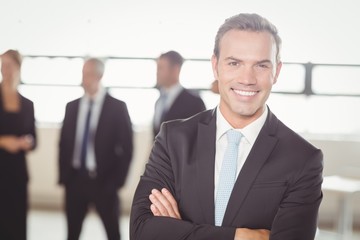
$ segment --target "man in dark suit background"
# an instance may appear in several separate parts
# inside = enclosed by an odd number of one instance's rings
[[[153,135],[156,136],[160,128],[161,122],[177,119],[182,119],[187,118],[206,109],[203,101],[200,96],[181,86],[179,79],[181,68],[184,61],[183,57],[177,51],[169,51],[160,55],[157,61],[157,87],[160,92],[160,96],[155,105],[155,111],[153,125]]]
[[[240,14],[230,18],[219,28],[215,41],[214,53],[211,60],[214,76],[218,81],[220,97],[219,105],[215,109],[202,112],[186,120],[175,120],[164,123],[156,138],[144,173],[139,182],[133,201],[130,219],[130,240],[207,240],[211,239],[232,240],[258,240],[262,239],[281,240],[309,240],[314,239],[317,226],[318,209],[322,199],[321,186],[322,182],[323,158],[322,152],[286,126],[271,112],[266,102],[281,70],[280,51],[281,40],[275,26],[258,14]],[[233,143],[233,134],[238,137]],[[224,207],[224,212],[217,212]],[[228,176],[236,178],[231,180]]]
[[[116,99],[109,95],[101,85],[101,81],[104,71],[104,64],[100,59],[90,58],[84,62],[82,85],[85,94],[80,98],[68,103],[61,131],[59,150],[59,181],[65,188],[65,207],[68,230],[68,240],[78,239],[81,232],[82,224],[90,205],[94,205],[104,225],[109,240],[120,240],[119,224],[120,206],[118,191],[125,183],[133,151],[133,135],[131,122],[125,102]]]

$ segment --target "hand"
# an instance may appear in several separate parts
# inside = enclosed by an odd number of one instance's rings
[[[160,191],[154,188],[149,196],[149,198],[152,204],[151,204],[150,208],[154,216],[161,216],[170,217],[178,219],[182,219],[179,212],[177,203],[175,199],[172,195],[167,189],[164,188]]]
[[[27,151],[31,150],[34,144],[34,139],[32,135],[28,134],[28,135],[21,136],[19,139],[20,143],[19,142],[21,150]]]
[[[234,240],[269,240],[270,235],[270,231],[266,229],[253,229],[241,228],[237,228],[236,231]]]
[[[31,149],[33,147],[34,141],[33,137],[30,135],[24,135],[20,137],[19,137],[12,135],[5,135],[0,138],[0,147],[1,147],[7,151],[14,154],[22,150],[27,151]]]
[[[5,135],[0,138],[0,144],[1,148],[2,148],[11,153],[17,153],[21,148],[19,140],[19,138],[15,136],[11,135]]]

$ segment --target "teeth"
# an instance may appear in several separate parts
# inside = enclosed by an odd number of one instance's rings
[[[253,96],[257,93],[254,91],[248,91],[234,90],[234,92],[240,95],[245,96]]]

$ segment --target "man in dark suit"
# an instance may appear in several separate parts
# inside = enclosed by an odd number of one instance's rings
[[[120,240],[119,226],[120,206],[118,195],[118,191],[125,183],[133,151],[133,136],[131,120],[125,103],[110,96],[100,84],[104,71],[104,65],[102,61],[94,57],[85,61],[83,68],[83,74],[82,85],[85,92],[84,96],[67,104],[66,111],[61,131],[59,155],[60,184],[65,186],[65,206],[68,230],[68,240],[78,239],[81,232],[82,224],[90,205],[94,205],[104,225],[109,240]]]
[[[214,109],[203,112],[183,121],[175,120],[163,124],[152,149],[144,174],[141,178],[134,196],[130,219],[130,240],[183,240],[187,239],[200,240],[218,239],[225,240],[255,240],[260,239],[283,240],[309,240],[314,239],[317,226],[318,209],[322,199],[322,152],[286,126],[274,115],[266,104],[272,86],[277,80],[282,65],[279,52],[281,41],[275,26],[258,14],[239,14],[226,20],[217,33],[212,64],[214,75],[219,84],[220,104]]]
[[[157,61],[157,87],[160,91],[160,96],[155,105],[155,111],[153,125],[153,135],[156,136],[160,128],[161,122],[177,119],[183,119],[191,116],[206,109],[203,101],[200,96],[181,86],[179,82],[180,71],[184,60],[182,56],[177,51],[168,51],[168,52],[161,54]]]

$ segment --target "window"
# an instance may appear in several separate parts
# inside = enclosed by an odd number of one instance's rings
[[[313,92],[321,94],[331,94],[354,95],[360,95],[360,66],[320,66],[322,65],[314,67],[313,72]]]
[[[22,82],[28,84],[60,85],[80,85],[82,76],[82,72],[83,58],[72,58],[58,57],[54,58],[42,57],[38,57],[36,58],[24,58],[22,66]]]
[[[211,84],[214,79],[211,63],[210,61],[196,61],[188,60],[183,63],[183,64],[181,72],[180,77],[181,84],[185,87],[190,88],[196,88],[209,89]]]
[[[156,63],[154,60],[128,59],[107,59],[105,66],[105,71],[104,76],[102,80],[105,86],[128,87],[146,88],[150,87],[154,87],[156,83]]]
[[[305,75],[305,69],[303,65],[299,64],[288,64],[284,63],[282,67],[279,77],[276,83],[273,87],[272,91],[275,92],[299,93],[303,91],[305,86],[305,81],[304,83]]]
[[[354,110],[360,107],[360,66],[328,65],[314,65],[312,75],[312,91],[315,93],[309,96],[304,94],[306,74],[305,64],[285,63],[282,68],[278,81],[273,87],[273,91],[267,103],[277,116],[287,125],[299,133],[336,134],[355,134],[360,133],[360,113]],[[25,57],[22,70],[22,79],[23,83],[20,87],[20,92],[34,102],[36,119],[38,123],[61,123],[65,112],[65,107],[68,102],[83,95],[83,90],[80,86],[83,59],[79,57],[75,58],[57,57]],[[152,59],[116,59],[112,58],[105,61],[105,72],[102,84],[109,88],[110,94],[126,103],[134,127],[151,127],[155,102],[160,93],[154,88],[156,81],[156,62]],[[213,75],[210,60],[185,60],[179,81],[187,88],[198,90],[208,109],[218,106],[220,95],[210,92],[210,85],[213,80]]]

